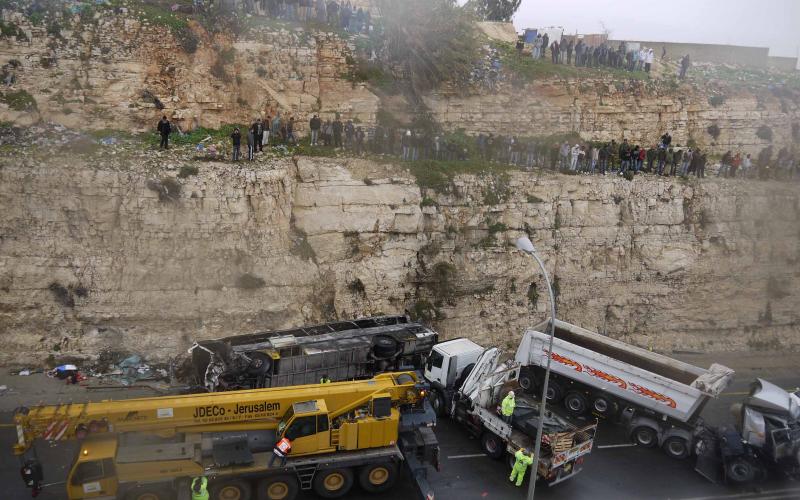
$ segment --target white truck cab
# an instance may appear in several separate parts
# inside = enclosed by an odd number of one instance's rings
[[[445,411],[453,393],[463,381],[471,368],[485,350],[485,348],[468,339],[460,338],[436,344],[432,349],[425,366],[424,377],[430,383],[433,390],[431,402],[437,414],[441,416]]]

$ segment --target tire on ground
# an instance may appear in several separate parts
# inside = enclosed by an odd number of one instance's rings
[[[506,449],[505,445],[500,437],[490,431],[486,430],[481,436],[481,445],[485,454],[494,459],[501,459],[505,453]]]
[[[671,436],[664,441],[662,448],[667,456],[676,459],[685,459],[691,455],[691,447],[689,442],[685,438],[678,436]]]
[[[283,475],[279,476],[269,477],[258,482],[256,500],[294,500],[298,494],[299,488],[296,477],[288,475]]]
[[[658,442],[658,437],[656,431],[650,427],[644,426],[639,426],[634,428],[631,434],[634,443],[645,448],[651,448],[657,446]]]
[[[347,494],[353,485],[354,479],[352,470],[347,468],[332,468],[318,471],[315,475],[313,481],[313,490],[320,496],[324,498],[339,498]]]
[[[360,467],[358,475],[359,483],[364,490],[370,493],[380,493],[389,490],[394,484],[397,478],[397,465],[392,462],[376,463]]]
[[[252,492],[252,488],[249,482],[237,479],[230,479],[218,482],[212,485],[209,489],[209,500],[250,500]]]

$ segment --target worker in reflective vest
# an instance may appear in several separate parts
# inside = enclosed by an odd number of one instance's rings
[[[507,395],[503,400],[501,404],[501,413],[504,419],[507,423],[511,424],[514,410],[515,408],[515,395],[513,391],[509,391]]]
[[[529,456],[525,449],[520,449],[515,454],[515,460],[510,477],[510,481],[514,482],[516,478],[516,486],[519,487],[521,486],[528,466],[533,463],[533,452]]]
[[[273,451],[273,455],[270,460],[269,465],[271,468],[276,458],[278,458],[281,460],[281,467],[284,467],[286,463],[287,457],[291,450],[291,441],[286,437],[284,437],[274,446]]]
[[[320,380],[320,384],[330,384],[331,382],[327,374],[323,374]]]
[[[209,494],[207,488],[208,479],[202,476],[194,478],[191,489],[192,495],[192,500],[209,500]]]

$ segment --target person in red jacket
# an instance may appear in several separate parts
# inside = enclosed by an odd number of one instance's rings
[[[280,467],[284,467],[287,460],[287,456],[291,450],[291,441],[287,437],[283,437],[281,440],[276,443],[273,449],[273,456],[270,458],[269,467],[272,467],[276,459],[280,459],[281,461]]]

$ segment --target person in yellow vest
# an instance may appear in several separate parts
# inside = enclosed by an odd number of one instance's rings
[[[529,456],[526,449],[519,449],[515,454],[515,460],[509,480],[513,483],[516,478],[516,486],[521,487],[527,469],[533,462],[533,452]]]
[[[281,462],[280,466],[284,467],[287,460],[287,456],[291,450],[291,441],[287,437],[283,437],[278,443],[276,443],[273,449],[273,456],[270,458],[269,467],[272,467],[275,460],[280,458]]]
[[[209,493],[207,487],[208,481],[207,477],[201,476],[194,478],[191,489],[192,497],[191,495],[192,500],[209,500]]]
[[[323,374],[320,380],[320,384],[330,384],[331,382],[331,380],[329,379],[327,374]]]
[[[513,423],[512,422],[513,413],[515,408],[515,395],[513,391],[509,391],[506,397],[502,400],[501,407],[501,413],[504,420],[509,424]]]

